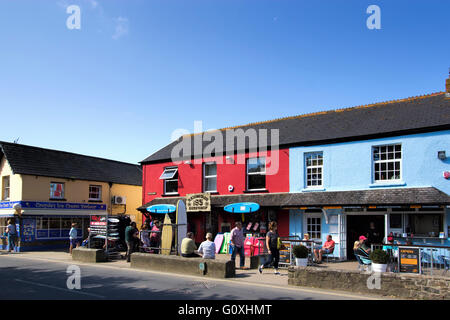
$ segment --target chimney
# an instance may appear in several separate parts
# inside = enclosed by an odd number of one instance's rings
[[[450,68],[449,69],[449,78],[447,79],[446,80],[446,97],[449,98],[450,98]]]

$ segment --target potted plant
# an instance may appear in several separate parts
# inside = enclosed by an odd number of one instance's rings
[[[386,251],[379,249],[377,249],[370,253],[369,258],[372,262],[372,271],[375,272],[386,272],[387,264],[389,260],[389,256]]]
[[[308,259],[308,249],[303,245],[297,245],[293,247],[293,253],[295,257],[296,265],[297,266],[302,266],[306,267],[307,265]]]

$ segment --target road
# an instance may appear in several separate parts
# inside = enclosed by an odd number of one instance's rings
[[[67,274],[67,269],[71,264],[57,262],[18,257],[11,255],[0,255],[0,269],[2,273],[0,280],[0,288],[8,288],[8,290],[0,290],[0,299],[25,299],[72,300],[125,299],[140,300],[144,299],[155,300],[184,300],[188,299],[203,300],[287,300],[360,299],[364,297],[349,294],[291,287],[281,287],[245,282],[236,280],[207,279],[196,277],[135,270],[136,269],[113,268],[100,265],[76,264],[80,269],[80,279],[81,289],[69,289],[67,285],[68,278],[73,274]]]

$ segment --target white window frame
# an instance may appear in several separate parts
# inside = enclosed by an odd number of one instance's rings
[[[6,201],[10,200],[10,185],[11,181],[10,180],[10,176],[3,176],[2,179],[2,200]],[[8,181],[8,186],[5,185],[5,181]],[[6,189],[8,191],[8,195],[6,198]]]
[[[372,179],[373,183],[382,184],[388,184],[392,182],[398,182],[402,181],[403,173],[402,174],[403,168],[403,149],[401,143],[395,143],[391,144],[376,145],[371,147],[372,169]],[[385,163],[387,167],[390,163],[394,163],[394,177],[395,175],[395,161],[400,163],[400,170],[399,178],[393,179],[381,179],[375,180],[376,172],[375,168],[376,164],[380,164]],[[394,159],[390,159],[380,160],[382,159],[375,160],[374,152],[376,148],[386,147],[387,148],[391,146],[394,147]],[[395,150],[395,146],[400,146],[400,154],[401,158],[396,160],[395,155],[396,151]],[[381,169],[378,171],[381,173]],[[382,172],[388,172],[387,170]]]
[[[260,157],[252,157],[247,159],[246,166],[246,178],[247,182],[246,187],[247,185],[247,191],[263,191],[267,190],[266,183],[267,185],[267,181],[265,179],[265,184],[264,188],[250,189],[249,186],[249,175],[266,175],[266,168],[267,164],[265,155]],[[264,159],[264,171],[262,172],[252,172],[250,174],[248,170],[249,168],[248,164],[251,159]]]
[[[324,160],[323,153],[322,151],[318,151],[316,152],[309,152],[304,154],[305,182],[305,188],[310,189],[321,188],[319,189],[323,188],[324,172],[324,166],[323,164]],[[320,180],[320,184],[314,185],[308,185],[308,169],[317,169],[317,171],[320,169],[320,173],[321,177]],[[315,159],[311,159],[314,160],[318,160],[316,161],[320,160],[316,157],[321,156],[322,164],[320,165],[312,165],[312,164],[308,166],[307,161],[308,156],[315,156]],[[313,179],[317,181],[319,180],[317,179]],[[320,174],[317,172],[316,175]],[[312,177],[313,173],[311,173]],[[311,182],[313,181],[312,179]]]
[[[102,195],[102,186],[100,185],[89,185],[89,192],[88,196],[89,200],[94,201],[101,201]],[[98,188],[98,198],[91,198],[91,188],[93,187]]]
[[[65,199],[65,184],[64,182],[60,182],[52,181],[54,182],[50,182],[50,199],[54,199],[59,200]],[[52,193],[52,190],[51,185],[53,184],[61,184],[62,186],[62,195],[59,197],[52,196],[51,191]]]
[[[178,195],[178,176],[176,179],[172,179],[178,174],[178,167],[166,167],[160,177],[164,182],[164,195]],[[175,192],[166,192],[166,186],[167,182],[174,182],[172,181],[177,181],[177,191]],[[166,178],[162,178],[165,172],[171,169],[176,169],[173,174],[172,176]]]
[[[318,213],[304,213],[304,233],[308,233],[310,235],[310,239],[313,240],[321,240],[323,234],[322,219],[322,214],[317,212]],[[320,226],[320,236],[319,238],[315,237],[314,238],[312,232],[308,227],[308,218],[314,218],[319,219],[319,224],[314,224]],[[316,233],[317,233],[317,231],[313,231]]]
[[[203,163],[203,191],[206,193],[212,193],[217,192],[217,166],[216,162],[207,162]],[[214,179],[215,177],[216,183],[216,189],[214,190],[206,190],[206,180],[209,179]],[[216,174],[214,175],[207,176],[206,173],[206,166],[210,166],[208,165],[215,165],[216,167]]]

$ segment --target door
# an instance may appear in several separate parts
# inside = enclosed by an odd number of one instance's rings
[[[346,260],[347,258],[347,219],[346,215],[343,213],[339,215],[339,251],[340,249],[339,256],[340,260]]]

